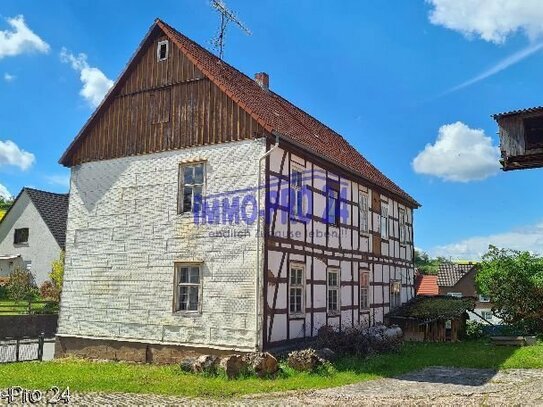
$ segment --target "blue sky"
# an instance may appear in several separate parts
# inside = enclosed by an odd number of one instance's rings
[[[543,12],[538,0],[497,0],[490,5],[485,0],[341,1],[259,1],[231,0],[227,3],[253,32],[249,37],[230,26],[224,59],[249,75],[262,70],[270,74],[270,87],[343,135],[368,159],[424,205],[415,213],[415,245],[434,254],[474,259],[490,244],[540,251],[543,241],[541,170],[502,173],[496,166],[497,128],[490,115],[497,112],[543,104],[541,83]],[[125,65],[156,16],[161,18],[206,47],[217,29],[218,19],[207,0],[143,1],[50,1],[3,0],[0,6],[0,185],[15,195],[24,185],[66,192],[68,170],[57,164],[59,157],[93,111],[93,106]]]

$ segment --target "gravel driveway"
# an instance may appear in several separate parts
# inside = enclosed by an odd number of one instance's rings
[[[393,378],[365,382],[336,388],[308,391],[297,391],[249,396],[227,401],[214,401],[152,395],[118,394],[104,394],[94,393],[73,395],[71,405],[100,406],[137,406],[222,405],[271,405],[284,406],[309,405],[313,406],[336,405],[344,406],[349,405],[422,406],[434,405],[459,407],[468,406],[494,405],[507,406],[543,405],[543,369],[514,369],[497,372],[493,370],[432,367]]]

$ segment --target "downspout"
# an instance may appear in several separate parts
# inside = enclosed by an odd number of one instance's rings
[[[261,205],[261,196],[262,174],[262,161],[269,156],[275,149],[279,147],[279,136],[276,135],[275,145],[258,159],[258,173],[257,196],[257,228],[256,236],[257,238],[256,263],[255,294],[255,352],[260,350],[261,335],[260,326],[260,281],[261,262],[260,249],[261,221],[260,211]],[[264,192],[266,192],[266,185],[264,188]],[[264,210],[264,219],[266,214]]]

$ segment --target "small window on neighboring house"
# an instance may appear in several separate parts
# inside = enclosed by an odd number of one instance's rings
[[[189,212],[198,213],[201,209],[205,176],[205,164],[201,162],[194,164],[183,164],[180,166],[179,193],[179,205],[178,212],[181,213]]]
[[[29,228],[20,228],[14,230],[14,244],[26,244],[28,243],[29,235]]]
[[[201,265],[197,264],[176,264],[175,270],[176,274],[175,279],[176,283],[174,311],[190,312],[199,311],[201,310],[201,292],[202,284]]]
[[[157,57],[158,61],[162,61],[167,59],[168,57],[169,47],[169,43],[166,39],[165,41],[162,41],[158,42],[157,51]]]
[[[338,269],[328,269],[327,274],[327,309],[329,314],[335,314],[339,313],[340,309],[340,275]]]
[[[483,302],[487,303],[490,302],[490,297],[482,295],[479,295],[479,302]]]
[[[543,117],[524,118],[524,128],[526,149],[529,150],[530,149],[543,148]]]
[[[327,186],[327,223],[333,225],[337,225],[339,222],[339,192],[335,187]]]
[[[462,298],[463,296],[464,295],[460,292],[448,292],[447,295],[450,296],[456,297],[458,298]]]
[[[481,311],[481,314],[482,318],[487,320],[491,320],[493,319],[493,315],[492,311]]]
[[[289,315],[299,315],[304,314],[305,310],[304,297],[305,286],[304,265],[292,263],[290,267],[289,290]]]
[[[297,168],[293,168],[291,172],[291,179],[290,183],[291,189],[291,213],[295,218],[301,217],[305,215],[304,211],[303,192],[303,171]]]
[[[401,208],[399,210],[399,233],[400,243],[406,243],[407,241],[407,232],[406,217],[406,213],[405,209]]]
[[[391,280],[390,285],[390,309],[398,308],[401,304],[401,282],[396,280]]]
[[[368,195],[360,190],[359,193],[359,206],[360,228],[360,232],[365,233],[369,231],[369,214]]]
[[[369,272],[367,271],[361,271],[360,274],[360,309],[363,310],[368,309],[370,305],[369,294]]]
[[[389,207],[388,203],[382,202],[381,205],[380,227],[381,234],[381,238],[384,239],[388,239],[389,237],[389,227],[388,223],[389,219]]]

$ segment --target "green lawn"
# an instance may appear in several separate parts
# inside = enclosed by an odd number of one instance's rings
[[[17,302],[10,300],[0,300],[0,316],[26,314],[28,309],[28,303],[23,301],[24,302]],[[39,303],[32,303],[31,307],[33,311],[38,311],[42,310],[45,305],[44,301]]]
[[[260,379],[249,377],[230,381],[222,377],[211,377],[182,373],[177,366],[162,366],[106,362],[93,362],[71,359],[48,362],[29,362],[0,365],[0,389],[15,385],[33,389],[46,389],[53,385],[61,387],[69,386],[71,391],[82,392],[91,391],[152,393],[174,395],[209,397],[226,397],[253,393],[301,389],[331,387],[384,377],[388,377],[429,366],[445,366],[500,369],[509,368],[543,368],[543,344],[530,347],[517,348],[511,347],[498,347],[482,342],[470,342],[455,344],[406,344],[399,353],[378,355],[367,359],[346,358],[335,363],[333,367],[317,374],[298,373],[286,368],[277,379]]]

